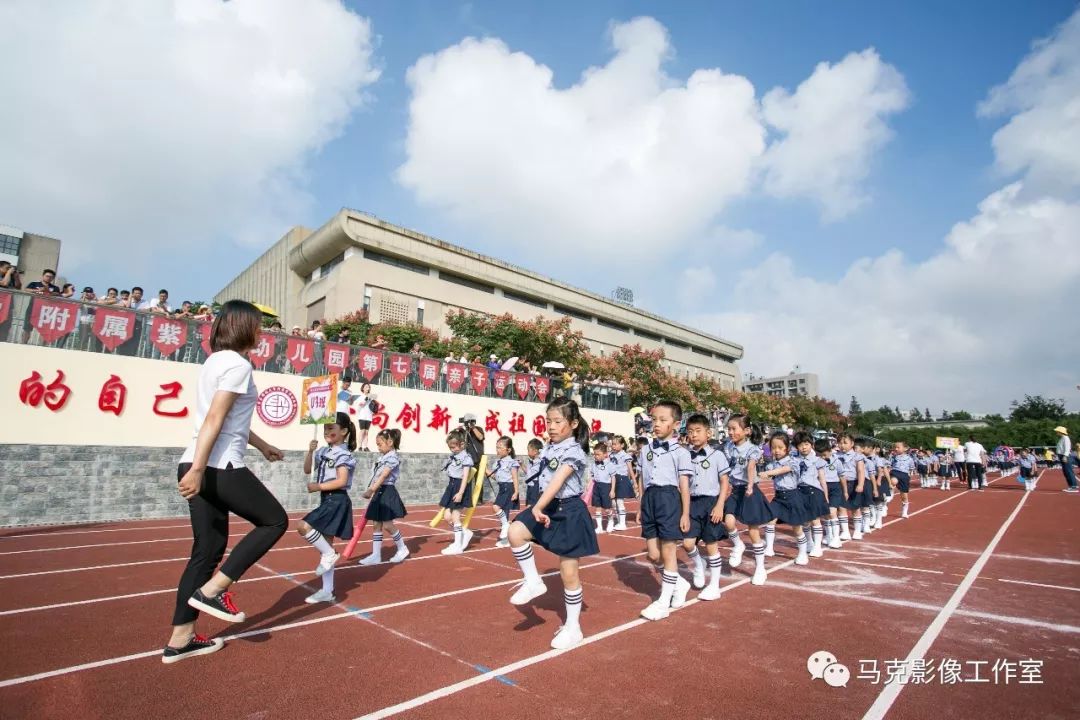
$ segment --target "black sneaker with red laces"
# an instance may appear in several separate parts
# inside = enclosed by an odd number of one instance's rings
[[[224,642],[218,638],[210,639],[196,634],[184,647],[176,648],[167,645],[162,654],[162,663],[171,664],[187,658],[214,653],[223,647]]]
[[[227,622],[243,622],[246,618],[245,613],[239,610],[233,602],[232,593],[227,591],[213,597],[207,597],[199,588],[187,602],[190,606]]]

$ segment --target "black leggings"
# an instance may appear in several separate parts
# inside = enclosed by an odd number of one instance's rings
[[[985,481],[984,466],[980,463],[969,463],[966,464],[967,475],[967,479],[970,489],[974,489],[977,483],[981,483]]]
[[[190,559],[179,581],[173,626],[194,622],[199,612],[187,604],[190,597],[211,578],[223,556],[228,542],[228,513],[232,512],[256,526],[231,551],[220,571],[235,582],[282,537],[288,527],[288,517],[279,502],[248,468],[232,468],[231,463],[227,469],[206,468],[200,493],[188,501],[194,539]],[[191,467],[187,462],[178,466],[178,482]]]

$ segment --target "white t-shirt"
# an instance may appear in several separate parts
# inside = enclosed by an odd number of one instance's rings
[[[964,446],[959,446],[953,450],[953,459],[954,463],[965,463],[965,455]]]
[[[253,369],[247,358],[234,351],[228,350],[213,353],[207,359],[200,371],[196,392],[195,415],[195,429],[192,441],[181,457],[180,463],[193,463],[197,437],[216,393],[220,390],[236,393],[238,396],[227,414],[218,437],[209,456],[208,467],[224,469],[230,462],[234,468],[244,467],[244,456],[248,443],[252,415],[257,401],[257,391],[253,378]]]
[[[979,443],[974,441],[970,441],[964,444],[965,452],[967,458],[966,462],[973,463],[982,464],[983,460],[982,459],[986,449]]]
[[[357,413],[356,419],[370,422],[373,418],[373,414],[370,408],[368,395],[360,394],[354,400]]]

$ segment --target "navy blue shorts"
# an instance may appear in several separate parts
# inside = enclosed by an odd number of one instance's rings
[[[889,481],[888,477],[883,477],[879,482],[879,491],[883,499],[892,495],[893,494],[891,482]]]
[[[680,540],[684,537],[679,527],[679,523],[682,512],[681,498],[679,488],[672,486],[653,486],[646,488],[641,504],[642,537],[647,539],[656,538],[663,540]]]
[[[891,473],[892,477],[896,480],[898,493],[906,493],[910,492],[910,474],[900,471],[893,470]]]
[[[616,499],[630,499],[636,497],[633,484],[629,476],[625,475],[616,475]]]
[[[365,518],[370,521],[377,522],[386,522],[406,517],[407,512],[398,492],[394,485],[382,485],[371,499],[365,511]]]
[[[518,500],[511,500],[514,494],[514,483],[498,483],[498,493],[493,504],[501,509],[508,514],[511,509],[518,509],[520,505]]]
[[[446,489],[439,503],[440,507],[450,510],[460,510],[472,506],[472,494],[473,488],[472,481],[468,483],[462,496],[462,501],[456,504],[453,499],[457,492],[461,487],[462,479],[458,478],[450,480]]]
[[[828,503],[830,508],[845,509],[850,507],[850,500],[845,498],[845,489],[847,485],[846,481],[842,479],[838,482],[833,482],[827,483],[828,491]]]
[[[808,515],[808,521],[819,518],[826,517],[830,514],[830,508],[825,493],[819,488],[804,484],[799,486],[799,491],[805,498],[804,502]]]
[[[531,507],[518,514],[513,520],[526,526],[533,538],[534,542],[552,553],[561,557],[578,558],[598,554],[599,550],[594,524],[587,507],[580,497],[573,496],[560,500],[554,498],[543,512],[550,518],[550,527],[545,527],[537,521],[533,515]]]
[[[794,527],[801,526],[812,518],[806,505],[806,498],[798,489],[786,490],[776,488],[773,500],[770,504],[770,510],[778,522]]]
[[[755,484],[754,489],[751,493],[747,493],[747,484],[732,485],[731,493],[725,502],[724,511],[725,515],[732,515],[740,522],[746,525],[753,525],[758,526],[771,522],[775,517],[767,500],[759,485]]]
[[[611,496],[611,483],[594,482],[590,505],[604,509],[612,509],[614,502]]]
[[[721,522],[715,523],[711,522],[711,514],[718,500],[718,496],[691,496],[690,519],[690,529],[683,537],[698,540],[707,543],[714,543],[727,536],[727,531],[723,524],[723,519],[721,515]]]
[[[1021,466],[1019,473],[1021,478],[1028,479],[1032,478],[1033,474],[1032,469]]]
[[[303,521],[327,537],[347,540],[353,538],[353,521],[352,504],[349,495],[343,490],[337,490],[321,493],[321,504],[306,515]]]
[[[526,484],[526,506],[530,507],[537,502],[541,494],[538,481]]]

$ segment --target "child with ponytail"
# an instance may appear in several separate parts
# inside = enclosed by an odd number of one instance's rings
[[[372,554],[360,561],[359,565],[373,565],[381,563],[384,533],[390,533],[396,547],[396,551],[389,561],[393,563],[401,563],[410,553],[399,530],[394,526],[394,521],[406,517],[407,511],[396,488],[400,475],[400,459],[397,452],[400,448],[401,432],[396,428],[382,430],[376,437],[376,445],[380,455],[372,471],[372,480],[363,497],[370,500],[365,512],[365,518],[373,524],[373,541]]]

